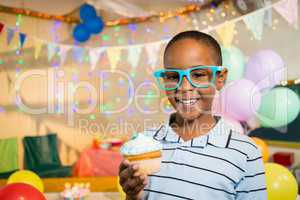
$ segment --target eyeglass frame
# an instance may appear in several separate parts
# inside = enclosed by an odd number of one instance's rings
[[[163,69],[155,71],[153,74],[156,79],[157,82],[160,89],[163,90],[169,91],[178,89],[182,84],[183,80],[184,75],[185,76],[191,85],[196,88],[208,88],[211,84],[215,82],[216,78],[216,73],[219,72],[220,72],[226,68],[223,66],[195,66],[185,70],[179,69]],[[194,70],[201,69],[208,69],[208,68],[212,70],[212,75],[213,75],[212,79],[208,85],[197,85],[194,83],[193,82],[190,77],[190,72]],[[163,85],[159,83],[162,81],[158,80],[161,78],[160,74],[167,71],[170,72],[177,72],[179,75],[179,80],[175,87],[171,88],[165,88],[161,86]]]

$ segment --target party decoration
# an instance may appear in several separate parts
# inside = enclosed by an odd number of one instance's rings
[[[293,27],[298,28],[298,0],[285,0],[281,1],[273,7],[284,19],[286,19],[289,24],[295,26]]]
[[[92,5],[88,4],[83,4],[80,8],[80,15],[81,21],[82,19],[85,23],[86,22],[97,17],[97,13],[95,8]]]
[[[263,95],[260,107],[256,114],[262,126],[267,127],[280,127],[286,125],[294,120],[298,116],[300,109],[300,103],[299,98],[295,92],[288,88],[280,87],[271,90],[267,92]]]
[[[34,187],[41,192],[45,191],[44,190],[44,186],[42,181],[38,175],[31,171],[27,170],[20,170],[14,173],[8,178],[7,183],[7,184],[18,183],[25,183],[30,185]]]
[[[261,139],[256,137],[251,137],[251,138],[256,144],[260,150],[262,154],[263,160],[265,162],[267,162],[269,159],[270,154],[268,145]]]
[[[233,40],[234,34],[235,25],[236,24],[227,22],[225,25],[218,29],[216,29],[216,31],[218,35],[219,36],[222,43],[225,47],[229,47],[231,44]]]
[[[81,42],[86,42],[90,37],[90,33],[86,26],[87,25],[82,24],[78,24],[74,29],[73,32],[73,36],[76,41]]]
[[[13,29],[9,28],[7,28],[7,44],[8,46],[11,42],[14,36],[15,32]]]
[[[96,66],[100,56],[101,56],[106,49],[106,48],[101,47],[103,48],[92,49],[89,51],[89,55],[90,59],[91,70],[94,70]]]
[[[128,62],[131,64],[132,68],[136,68],[138,64],[140,57],[140,55],[142,51],[142,47],[140,46],[133,46],[129,48],[128,53]]]
[[[244,22],[248,28],[252,33],[255,39],[257,40],[261,40],[262,38],[263,29],[264,25],[264,16],[265,12],[261,11],[262,12],[257,12],[253,14],[248,15],[244,18]]]
[[[48,61],[50,62],[56,53],[57,48],[56,44],[52,43],[49,43],[48,46]]]
[[[285,69],[284,62],[280,56],[275,52],[269,49],[264,49],[266,50],[261,50],[256,53],[250,57],[245,70],[245,78],[246,78],[254,82],[261,91],[266,91],[279,84],[282,79],[283,81],[285,74]]]
[[[228,74],[226,82],[228,83],[238,79],[242,78],[244,74],[245,62],[245,58],[241,50],[234,46],[226,47],[223,46],[221,49],[222,50],[222,54],[223,66],[225,66],[228,70]]]
[[[265,166],[266,177],[266,181],[268,197],[269,200],[296,200],[298,193],[298,185],[296,179],[288,169],[278,164],[272,163],[266,163]]]
[[[23,183],[12,183],[14,184],[9,184],[0,189],[0,199],[3,200],[46,200],[45,196],[38,190],[30,185]]]
[[[0,35],[2,33],[4,26],[4,24],[0,22]]]
[[[71,48],[68,46],[60,46],[60,52],[59,50],[60,54],[60,65],[62,66],[65,62],[67,54]]]
[[[153,69],[155,68],[157,63],[159,54],[158,51],[159,51],[162,44],[161,42],[155,42],[157,43],[152,43],[146,46],[146,50],[148,57],[148,62],[149,66]]]
[[[19,33],[20,47],[22,48],[26,39],[26,35],[23,33]]]
[[[224,89],[221,90],[219,98],[219,102],[217,102],[219,111],[218,112],[223,116],[239,121],[245,121],[255,114],[260,105],[261,98],[261,94],[258,89],[253,82],[246,79],[241,79],[232,82],[226,85]]]
[[[103,30],[104,26],[104,24],[101,18],[99,17],[94,17],[96,18],[89,19],[89,20],[85,22],[85,24],[89,32],[93,34],[97,34],[101,32]]]
[[[117,65],[121,58],[121,48],[115,47],[116,48],[111,48],[107,49],[107,55],[110,62],[111,70],[114,71]]]
[[[35,50],[34,57],[36,60],[38,59],[43,45],[43,42],[39,40],[36,40],[34,46],[35,46]]]

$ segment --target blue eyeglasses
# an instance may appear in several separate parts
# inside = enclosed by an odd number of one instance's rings
[[[181,85],[183,80],[184,75],[185,76],[192,86],[198,88],[207,88],[213,85],[215,81],[216,77],[216,73],[221,71],[225,68],[222,66],[197,66],[185,70],[177,69],[167,69],[159,70],[154,72],[154,75],[160,88],[160,89],[169,91],[178,89]]]

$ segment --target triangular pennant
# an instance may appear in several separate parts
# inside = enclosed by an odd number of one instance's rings
[[[128,62],[131,64],[132,68],[136,68],[140,59],[140,55],[142,51],[142,47],[139,45],[135,45],[137,46],[133,46],[129,47],[128,52]]]
[[[20,47],[21,48],[22,48],[24,44],[26,39],[26,35],[23,33],[19,33]]]
[[[218,35],[219,36],[222,43],[225,47],[227,47],[231,45],[233,40],[234,35],[235,25],[234,23],[226,22],[225,25],[218,29],[216,31]]]
[[[263,11],[259,11],[245,17],[244,20],[245,23],[248,28],[252,33],[255,39],[257,40],[261,40],[263,31],[264,21],[264,16],[265,12]]]
[[[1,34],[4,28],[4,24],[0,22],[0,34]]]
[[[264,23],[270,27],[271,27],[273,23],[272,22],[273,19],[272,14],[273,16],[272,11],[272,9],[270,8],[266,10],[265,13]],[[270,6],[272,5],[272,1],[270,0],[264,0],[265,7],[266,6]]]
[[[91,70],[94,70],[100,57],[106,49],[106,48],[103,47],[101,48],[90,49],[89,54],[90,60]]]
[[[7,28],[7,44],[8,46],[11,42],[13,38],[15,31],[13,29],[9,28]]]
[[[42,41],[38,40],[35,40],[34,47],[35,45],[35,51],[34,58],[37,60],[39,56],[43,45]]]
[[[73,57],[75,61],[79,64],[82,64],[84,60],[85,53],[85,49],[81,47],[74,47],[73,50]]]
[[[65,62],[67,54],[71,47],[66,45],[61,45],[60,48],[60,52],[59,50],[60,54],[60,65],[62,66]]]
[[[48,46],[48,61],[50,62],[54,56],[56,52],[57,48],[56,44],[52,43],[49,43]]]
[[[148,62],[149,66],[153,69],[155,68],[158,60],[159,53],[158,53],[160,49],[162,43],[160,42],[154,42],[156,43],[151,43],[146,45],[145,47],[148,57]]]
[[[121,58],[121,51],[122,49],[118,47],[111,47],[113,48],[108,48],[107,50],[107,54],[110,64],[112,72],[114,72],[114,71],[117,66],[117,65]]]
[[[287,20],[289,24],[295,26],[293,27],[298,28],[298,0],[287,0],[277,3],[274,7],[274,8],[281,16]]]

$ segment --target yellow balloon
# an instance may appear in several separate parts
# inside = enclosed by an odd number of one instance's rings
[[[123,190],[120,184],[119,183],[119,176],[117,180],[117,185],[118,191],[120,195],[120,200],[126,200],[126,194]]]
[[[256,144],[261,151],[263,159],[264,162],[268,162],[269,158],[270,155],[268,146],[262,139],[254,137],[251,137],[251,138]]]
[[[268,200],[296,200],[298,193],[298,185],[296,179],[288,169],[278,164],[272,163],[265,163],[266,179],[267,190],[268,196]]]
[[[35,173],[31,171],[27,170],[19,170],[11,175],[8,179],[7,184],[16,183],[23,183],[28,184],[34,187],[39,190],[39,191],[43,193],[44,191],[44,186],[42,181],[40,177]]]

